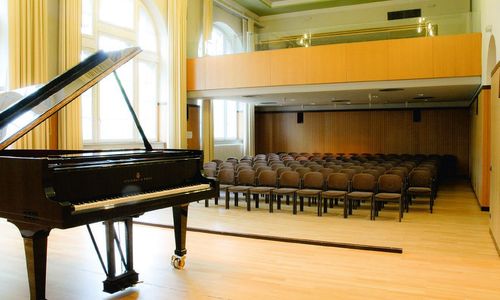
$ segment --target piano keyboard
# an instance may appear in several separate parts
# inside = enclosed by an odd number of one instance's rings
[[[74,210],[71,214],[78,214],[83,213],[94,210],[100,210],[111,209],[120,206],[162,197],[168,196],[172,196],[189,193],[207,191],[211,189],[210,184],[199,184],[197,185],[187,186],[171,189],[164,190],[148,193],[138,194],[129,196],[121,197],[105,200],[97,201],[86,203],[81,204],[73,205]]]

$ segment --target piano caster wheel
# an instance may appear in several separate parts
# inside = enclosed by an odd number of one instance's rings
[[[185,256],[179,257],[181,256],[173,255],[171,259],[171,262],[172,266],[176,269],[182,270],[185,266],[185,260],[186,260]]]

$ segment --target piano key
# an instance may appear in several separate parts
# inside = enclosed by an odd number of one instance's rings
[[[105,200],[97,200],[89,202],[82,204],[73,205],[74,210],[71,214],[79,214],[98,209],[111,209],[118,206],[126,205],[136,203],[142,201],[152,200],[157,198],[169,196],[173,196],[183,194],[206,191],[211,189],[210,184],[196,184],[198,185],[187,186],[171,189],[164,190],[148,193],[144,193],[121,197],[114,198]]]

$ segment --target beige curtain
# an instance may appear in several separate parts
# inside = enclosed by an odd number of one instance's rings
[[[203,56],[207,55],[207,48],[208,42],[211,38],[213,21],[213,0],[203,0],[203,30],[202,28],[203,36]]]
[[[47,0],[8,0],[9,13],[9,88],[13,89],[36,84],[48,82],[48,58],[47,51],[48,19]],[[14,148],[45,149],[50,146],[50,129],[49,122],[46,121],[35,128],[14,144]]]
[[[179,148],[186,148],[187,144],[187,138],[186,133],[187,129],[186,74],[186,34],[187,26],[186,22],[187,16],[187,1],[183,0],[168,0],[167,14],[168,48],[168,77],[169,111],[170,115],[169,122],[169,140],[168,147]]]
[[[58,64],[60,74],[75,65],[80,61],[81,45],[81,0],[59,0],[59,59]],[[64,108],[59,111],[58,116],[58,149],[81,149],[83,145],[81,109],[80,98],[73,101]]]
[[[202,143],[204,154],[204,161],[206,162],[211,161],[214,157],[214,137],[213,126],[212,101],[210,100],[203,100],[202,105]]]

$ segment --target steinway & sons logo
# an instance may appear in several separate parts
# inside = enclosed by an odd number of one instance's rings
[[[147,181],[152,180],[152,177],[146,177],[142,174],[140,172],[136,172],[135,176],[134,178],[126,179],[125,178],[124,183],[136,183],[143,182]]]

